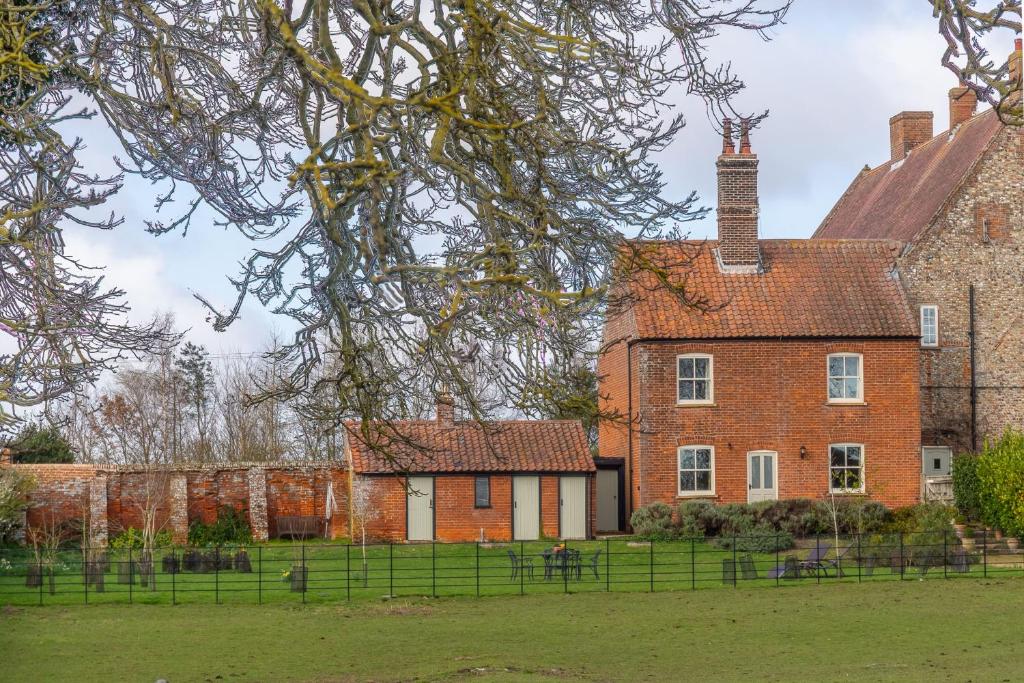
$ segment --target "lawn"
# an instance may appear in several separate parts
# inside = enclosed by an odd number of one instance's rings
[[[0,608],[0,648],[4,681],[72,680],[91,681],[205,681],[592,680],[597,681],[740,680],[819,681],[842,680],[1019,680],[1024,651],[1018,623],[1024,598],[1024,580],[1008,578],[970,581],[899,581],[821,585],[806,581],[775,590],[728,590],[654,593],[589,593],[466,598],[415,598],[312,605],[104,605]]]
[[[251,572],[209,567],[204,571],[167,572],[166,557],[182,561],[182,549],[160,550],[156,556],[153,581],[141,582],[137,553],[109,550],[100,593],[95,583],[83,581],[81,554],[71,550],[62,553],[56,566],[52,589],[48,576],[41,586],[26,586],[26,573],[34,562],[26,549],[0,550],[0,605],[68,605],[113,603],[174,604],[239,604],[318,603],[376,600],[384,596],[417,597],[488,596],[596,592],[656,592],[762,586],[766,588],[790,582],[767,577],[789,554],[803,559],[817,543],[827,548],[829,538],[802,540],[804,547],[778,553],[752,553],[745,572],[738,568],[734,580],[723,572],[723,564],[743,559],[743,555],[702,541],[672,541],[643,544],[628,540],[571,542],[569,547],[580,550],[581,572],[568,576],[556,571],[545,577],[543,553],[554,541],[501,544],[402,544],[369,546],[364,565],[360,546],[319,543],[297,545],[277,543],[247,548]],[[948,577],[997,578],[1024,574],[1021,556],[973,555],[970,564],[941,563],[942,552],[953,549],[941,535],[922,544],[912,545],[909,534],[903,543],[872,548],[873,558],[859,563],[851,559],[858,549],[852,539],[843,539],[840,544],[852,547],[843,564],[844,576],[813,574],[800,582],[847,583],[916,579],[941,580]],[[294,591],[289,574],[304,564],[307,568],[307,591]],[[510,553],[533,564],[533,572],[513,574]],[[891,568],[903,556],[908,563],[905,575]],[[229,566],[236,549],[221,550]]]

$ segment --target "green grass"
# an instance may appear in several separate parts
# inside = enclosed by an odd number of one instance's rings
[[[259,681],[536,680],[651,681],[687,680],[870,681],[1019,680],[1024,644],[1020,637],[1020,605],[1024,604],[1024,579],[968,581],[897,581],[819,585],[803,581],[780,589],[679,592],[507,596],[481,599],[419,598],[312,605],[239,605],[8,607],[0,609],[1,678],[7,681],[73,680],[80,681]]]
[[[472,544],[378,545],[368,547],[365,569],[360,546],[316,543],[299,546],[277,543],[248,548],[253,573],[235,571],[163,573],[162,556],[174,552],[180,557],[181,549],[157,552],[155,585],[141,586],[135,567],[132,584],[118,581],[118,567],[127,570],[130,565],[128,552],[109,551],[110,567],[104,575],[103,593],[83,581],[80,555],[72,550],[61,554],[51,595],[48,579],[42,588],[25,587],[25,571],[32,558],[27,550],[0,550],[0,605],[66,605],[116,603],[166,604],[239,604],[320,603],[373,600],[386,596],[430,596],[434,597],[603,592],[649,592],[732,588],[732,581],[723,582],[723,560],[733,560],[734,552],[720,550],[710,543],[685,541],[657,542],[653,547],[618,540],[569,543],[580,550],[584,565],[580,580],[556,574],[545,581],[541,553],[553,543],[545,541],[488,546]],[[1024,566],[1019,555],[1012,557],[990,556],[986,572],[976,557],[966,574],[956,573],[951,566],[931,566],[924,577],[931,581],[946,578],[1024,576]],[[844,577],[825,576],[799,580],[828,583],[885,582],[921,578],[921,568],[911,567],[904,576],[880,566],[868,575],[868,570],[847,559]],[[797,549],[781,553],[753,554],[758,579],[738,577],[736,583],[745,587],[774,587],[778,581],[764,577],[787,554],[805,557],[808,549]],[[304,561],[308,569],[307,592],[294,592],[283,575]],[[511,576],[509,550],[534,561],[534,576]],[[907,558],[942,552],[941,542],[928,548],[904,546]],[[877,552],[885,558],[900,551],[894,546]],[[599,551],[596,576],[590,568],[590,559]]]

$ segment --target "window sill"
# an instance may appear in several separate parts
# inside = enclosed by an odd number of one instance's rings
[[[492,509],[492,505],[474,505],[474,509]]]
[[[716,403],[712,401],[695,401],[691,402],[677,402],[676,407],[681,408],[715,407],[717,407]]]
[[[839,406],[837,407],[852,406],[854,407],[859,406],[866,406],[869,404],[865,401],[838,401],[830,400],[826,402],[826,406]]]
[[[676,497],[683,500],[698,499],[718,499],[717,493],[712,492],[695,492],[691,493],[678,493]]]
[[[833,495],[839,497],[867,497],[868,495],[867,491],[831,491],[830,489],[829,495]]]

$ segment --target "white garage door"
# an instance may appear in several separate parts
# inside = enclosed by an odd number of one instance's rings
[[[540,486],[539,477],[533,476],[518,476],[513,478],[513,534],[514,540],[537,540],[540,535]]]
[[[570,476],[559,479],[560,499],[559,507],[560,513],[560,536],[564,539],[585,539],[587,528],[586,518],[587,510],[586,500],[587,478],[579,476]]]
[[[409,477],[407,496],[407,520],[408,524],[407,537],[409,541],[429,541],[434,539],[434,481],[432,477]]]

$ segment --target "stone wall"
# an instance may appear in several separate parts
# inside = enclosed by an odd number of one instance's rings
[[[130,527],[140,528],[143,524],[143,511],[149,507],[148,500],[160,500],[156,507],[158,529],[170,531],[176,543],[186,543],[190,523],[197,520],[207,523],[215,522],[218,509],[225,505],[247,512],[255,540],[266,540],[277,531],[276,519],[281,516],[325,516],[327,485],[333,485],[336,505],[327,526],[331,538],[349,535],[346,501],[348,472],[344,469],[307,466],[278,467],[246,466],[147,472],[88,465],[12,465],[35,478],[37,486],[30,498],[26,519],[28,528],[38,528],[45,525],[86,523],[94,545],[105,546],[109,539]]]
[[[939,347],[922,349],[922,444],[948,446],[955,451],[971,450],[971,376],[969,322],[969,289],[973,283],[975,291],[976,364],[978,448],[986,438],[997,437],[1007,426],[1024,427],[1024,259],[1024,132],[1004,127],[973,172],[950,199],[919,239],[909,247],[898,265],[913,306],[937,305],[939,310]]]

